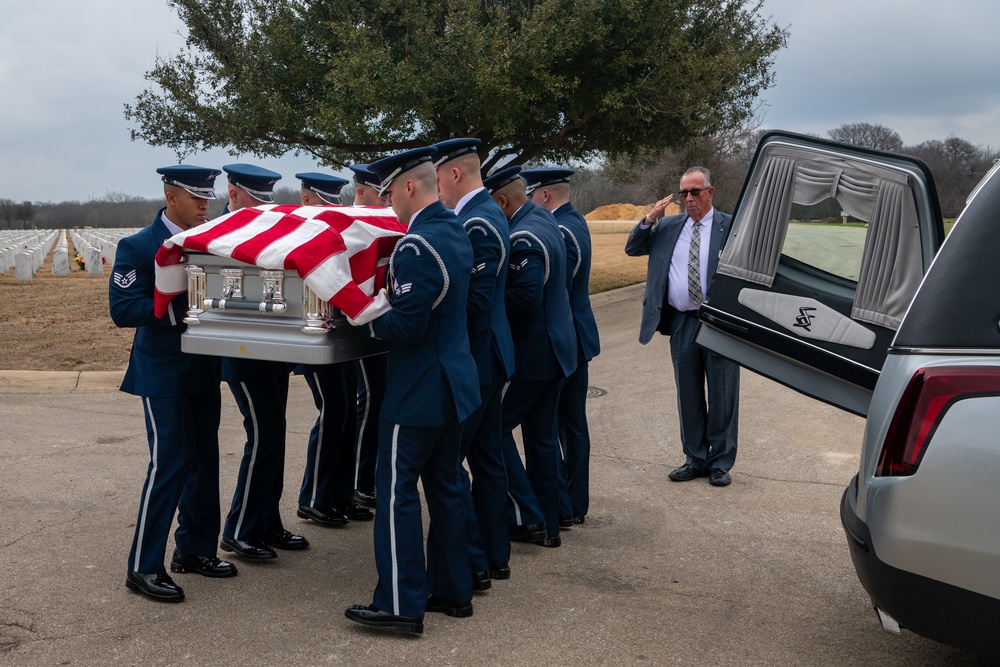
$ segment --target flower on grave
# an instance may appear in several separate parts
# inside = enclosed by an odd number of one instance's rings
[[[77,265],[79,270],[86,270],[86,261],[82,255],[79,254],[75,256],[74,260]]]

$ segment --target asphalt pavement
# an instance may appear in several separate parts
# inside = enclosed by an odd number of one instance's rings
[[[122,373],[0,373],[0,661],[0,665],[573,665],[980,665],[982,659],[908,633],[896,637],[881,630],[852,566],[838,514],[840,496],[856,470],[864,421],[745,371],[742,376],[739,453],[729,488],[711,487],[705,479],[673,484],[666,474],[682,461],[667,339],[658,336],[646,347],[637,342],[642,285],[593,297],[603,351],[591,364],[589,413],[592,441],[591,508],[585,524],[564,532],[561,549],[514,544],[510,579],[475,597],[473,617],[462,620],[429,613],[423,636],[411,637],[362,628],[343,617],[348,605],[370,602],[375,579],[370,523],[353,523],[342,529],[322,528],[294,516],[308,433],[317,413],[302,378],[292,378],[282,514],[288,529],[307,535],[312,547],[258,565],[238,560],[239,577],[220,580],[175,574],[188,595],[184,604],[156,604],[124,588],[126,562],[148,456],[140,399],[116,391]],[[240,415],[228,391],[224,391],[221,439],[221,485],[224,510],[232,493],[244,439]]]

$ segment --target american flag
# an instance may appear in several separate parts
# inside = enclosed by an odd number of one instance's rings
[[[367,207],[329,206],[264,205],[241,209],[175,235],[164,242],[156,255],[154,312],[157,317],[164,317],[174,296],[187,292],[187,277],[182,259],[185,250],[202,252],[227,257],[266,269],[294,270],[315,294],[355,319],[373,302],[372,296],[384,285],[386,263],[398,239],[406,233],[406,227],[397,221],[392,209]]]

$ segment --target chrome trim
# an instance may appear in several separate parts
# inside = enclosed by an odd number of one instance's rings
[[[263,269],[258,272],[262,282],[262,301],[267,302],[284,303],[283,285],[284,273],[282,270],[265,270]]]
[[[185,266],[188,282],[188,307],[186,315],[183,319],[183,322],[190,325],[195,325],[200,324],[199,315],[204,312],[202,305],[207,295],[207,282],[206,273],[203,267],[194,264]]]
[[[987,356],[1000,356],[1000,349],[966,348],[930,348],[908,347],[897,347],[891,346],[888,351],[889,354],[910,355],[934,355]]]
[[[223,285],[222,298],[228,300],[240,300],[245,298],[243,292],[243,270],[238,268],[221,268],[219,272]]]
[[[332,308],[326,301],[322,299],[307,285],[302,284],[302,313],[303,325],[301,329],[304,333],[323,334],[336,329],[330,322],[332,315]]]

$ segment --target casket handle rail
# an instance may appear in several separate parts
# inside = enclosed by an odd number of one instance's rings
[[[336,330],[336,326],[331,321],[334,314],[334,308],[311,289],[303,283],[302,294],[302,315],[304,323],[302,327],[302,332],[314,334],[324,334]]]
[[[207,310],[239,310],[283,314],[287,309],[283,294],[283,272],[278,270],[261,270],[259,274],[262,282],[262,299],[258,302],[246,301],[243,289],[243,270],[238,268],[222,268],[219,272],[223,282],[223,293],[221,298],[208,298],[206,278],[204,268],[196,265],[187,265],[186,270],[188,277],[188,311],[184,321],[189,324],[200,324],[199,315]]]

